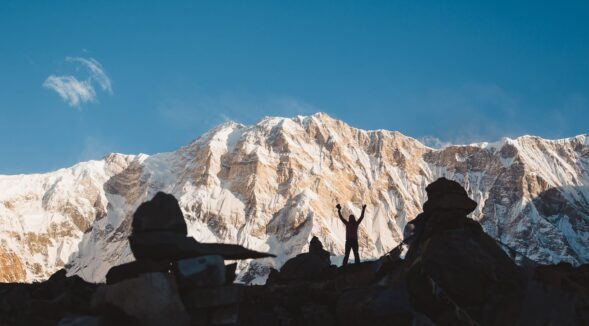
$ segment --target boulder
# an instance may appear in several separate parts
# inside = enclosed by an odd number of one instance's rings
[[[170,274],[164,273],[148,273],[142,274],[135,278],[122,281],[115,284],[100,286],[92,299],[94,310],[99,311],[107,310],[109,305],[113,306],[125,314],[139,320],[142,324],[155,326],[166,325],[187,325],[191,322],[178,292],[176,284]]]
[[[407,292],[404,287],[387,287],[370,286],[366,287],[347,289],[340,297],[337,303],[337,317],[338,325],[352,326],[369,325],[412,325],[414,316]]]
[[[517,313],[523,294],[524,274],[496,243],[493,239],[486,234],[478,223],[465,216],[474,210],[476,203],[469,198],[463,188],[456,182],[441,178],[426,188],[429,200],[424,204],[424,211],[416,220],[414,237],[406,257],[408,286],[414,306],[437,323],[470,323],[495,324],[516,323]]]
[[[311,280],[316,279],[322,276],[322,272],[331,266],[330,255],[328,251],[324,250],[321,242],[317,237],[313,237],[309,246],[309,252],[300,254],[295,257],[288,260],[282,267],[279,272],[273,269],[271,271],[267,282],[271,283],[277,283],[301,280]]]
[[[236,276],[237,263],[232,263],[225,266],[226,270],[225,275],[225,283],[227,284],[231,284],[235,281],[237,274]]]
[[[301,306],[301,318],[304,324],[304,325],[315,326],[326,326],[335,325],[335,319],[327,306],[318,304],[308,303]]]
[[[166,231],[185,236],[187,235],[187,226],[184,217],[177,200],[173,195],[167,194],[159,191],[152,200],[142,203],[137,209],[133,216],[132,229],[132,234],[157,231]]]
[[[325,269],[331,265],[328,257],[327,261],[324,257],[308,253],[303,253],[287,261],[280,270],[280,279],[284,281],[301,280],[307,279],[311,280]]]
[[[335,274],[331,277],[335,282],[335,286],[340,289],[345,289],[351,287],[369,286],[375,282],[379,271],[383,265],[384,261],[383,259],[372,261],[366,261],[359,263],[351,264],[338,268]]]
[[[187,292],[183,296],[186,307],[190,310],[196,310],[204,308],[233,305],[239,303],[241,296],[240,291],[240,287],[233,285],[224,286],[211,288],[197,288]]]
[[[203,256],[196,258],[185,259],[177,261],[174,267],[174,275],[175,275],[179,285],[183,290],[188,288],[197,287],[206,287],[219,286],[225,283],[226,270],[223,257],[216,255],[209,256]]]
[[[330,252],[324,249],[322,244],[318,237],[314,236],[313,237],[310,242],[309,247],[309,253],[315,255],[322,257],[324,259],[329,259],[330,255],[331,255]]]

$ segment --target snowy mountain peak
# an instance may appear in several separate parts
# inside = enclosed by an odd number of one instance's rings
[[[352,127],[323,113],[291,118],[267,117],[250,126],[227,122],[214,128],[176,151],[152,155],[109,154],[103,160],[86,162],[47,174],[0,176],[0,242],[0,281],[39,281],[63,266],[90,281],[101,281],[109,267],[134,259],[127,243],[134,209],[159,191],[171,193],[178,198],[186,219],[189,234],[200,241],[238,243],[253,249],[276,253],[278,258],[239,263],[240,281],[262,283],[270,267],[278,268],[289,258],[305,250],[311,237],[318,236],[328,251],[341,255],[344,248],[344,227],[336,217],[335,204],[341,202],[345,214],[358,213],[363,202],[368,205],[367,216],[359,230],[362,257],[378,257],[399,244],[405,224],[420,212],[427,184],[441,176],[458,181],[480,205],[470,217],[481,222],[486,232],[531,258],[543,262],[567,261],[574,263],[589,262],[589,231],[589,146],[586,135],[555,141],[528,136],[491,143],[456,145],[434,149],[398,132],[382,130],[366,131]]]

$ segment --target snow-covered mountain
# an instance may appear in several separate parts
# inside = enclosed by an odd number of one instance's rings
[[[362,257],[378,257],[393,248],[401,240],[403,227],[421,211],[426,185],[441,176],[461,182],[479,205],[471,216],[482,223],[488,234],[540,263],[565,261],[577,264],[589,262],[589,134],[555,141],[528,136],[488,143],[432,148],[399,133],[385,130],[363,131],[321,113],[307,117],[265,118],[251,127],[229,122],[221,125],[174,152],[151,155],[110,154],[102,160],[85,162],[47,174],[0,176],[0,281],[31,281],[44,279],[63,266],[90,281],[101,281],[110,267],[133,259],[127,240],[130,231],[132,214],[138,205],[161,190],[177,196],[184,212],[190,235],[201,241],[238,243],[253,249],[278,254],[277,258],[240,263],[240,280],[247,282],[262,282],[270,267],[279,267],[289,258],[305,250],[310,238],[315,234],[331,252],[341,255],[344,248],[344,225],[336,218],[335,203],[344,205],[344,214],[359,214],[362,203],[368,204],[367,216],[360,228],[360,249]]]

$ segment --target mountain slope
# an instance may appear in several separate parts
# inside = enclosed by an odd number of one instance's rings
[[[461,182],[479,205],[471,217],[481,222],[487,233],[538,262],[589,262],[589,137],[583,136],[559,140],[548,140],[527,136],[490,143],[455,146],[435,150],[397,132],[360,130],[320,113],[309,117],[281,118],[266,118],[251,127],[229,122],[221,125],[174,152],[151,155],[109,154],[104,160],[81,163],[73,167],[42,175],[0,176],[0,281],[29,281],[43,279],[62,266],[90,281],[101,281],[109,267],[133,259],[126,238],[130,232],[131,217],[136,207],[159,191],[172,192],[179,200],[191,235],[200,241],[238,243],[254,249],[278,254],[278,258],[239,263],[241,281],[262,282],[270,267],[279,267],[289,258],[305,250],[311,236],[317,235],[329,251],[342,255],[344,245],[344,226],[336,217],[334,206],[339,201],[344,207],[344,214],[358,214],[362,203],[368,204],[367,217],[359,229],[362,257],[378,257],[394,247],[400,241],[405,224],[419,213],[425,199],[425,185],[442,176]]]

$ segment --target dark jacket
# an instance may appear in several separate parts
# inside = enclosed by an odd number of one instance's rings
[[[349,220],[347,221],[342,217],[341,211],[338,210],[338,213],[339,217],[346,227],[346,240],[357,240],[358,238],[358,228],[364,217],[365,213],[365,207],[363,207],[362,212],[360,218],[356,221]]]

